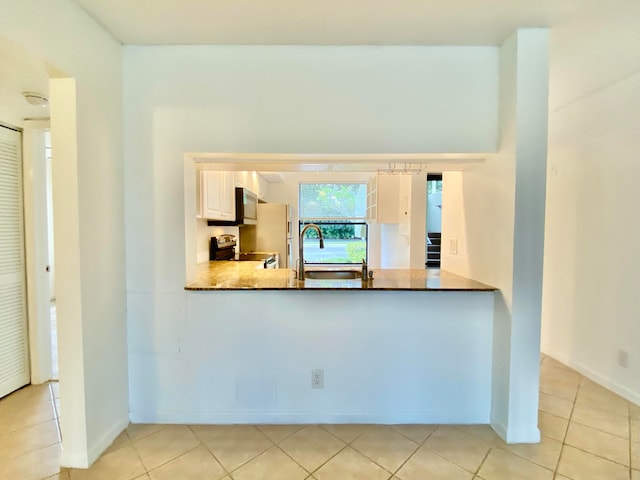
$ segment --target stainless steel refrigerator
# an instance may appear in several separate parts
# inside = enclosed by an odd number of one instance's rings
[[[266,203],[262,204],[258,204],[256,234],[256,251],[275,252],[279,254],[279,268],[295,268],[293,260],[292,243],[291,206],[288,204],[279,204]]]

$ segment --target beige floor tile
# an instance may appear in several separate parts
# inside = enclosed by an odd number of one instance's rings
[[[473,473],[469,472],[440,456],[424,445],[408,460],[396,474],[401,480],[421,480],[425,479],[434,480],[469,480],[473,477]]]
[[[231,472],[242,465],[273,446],[272,442],[254,427],[249,425],[237,425],[235,428],[218,436],[206,444],[207,447],[227,471]]]
[[[568,382],[563,379],[555,377],[549,377],[545,378],[541,377],[540,382],[540,391],[547,394],[554,395],[573,402],[575,399],[578,389],[578,382]]]
[[[419,445],[415,442],[409,439],[387,426],[379,426],[379,428],[366,431],[351,444],[354,449],[376,462],[379,465],[391,472],[396,470],[416,451]]]
[[[564,441],[565,436],[569,422],[567,419],[562,418],[543,412],[539,412],[539,417],[538,422],[541,435],[560,441]]]
[[[636,443],[637,442],[632,442],[631,445],[631,456],[632,468],[640,470],[640,442]]]
[[[225,433],[232,431],[238,425],[231,424],[227,425],[190,425],[189,427],[200,440],[203,443],[207,443],[217,437]]]
[[[344,447],[344,443],[320,427],[311,425],[313,426],[307,426],[297,432],[280,443],[280,447],[297,462],[308,471],[312,472],[328,460]]]
[[[151,480],[151,477],[147,474],[145,473],[144,475],[137,477],[133,480]]]
[[[481,440],[491,443],[496,442],[503,443],[502,440],[492,427],[488,425],[457,425],[456,428]]]
[[[573,422],[569,426],[565,443],[569,445],[627,466],[630,466],[629,449],[629,440],[589,427]]]
[[[640,470],[633,470],[632,473],[632,480],[640,480]]]
[[[568,368],[558,368],[544,363],[540,368],[540,377],[541,381],[546,381],[550,380],[555,381],[559,381],[568,384],[577,386],[581,384],[581,382],[584,377],[580,374]]]
[[[61,470],[61,472],[52,476],[48,477],[43,480],[70,480],[69,472],[66,470]]]
[[[5,411],[20,411],[25,407],[40,403],[48,403],[52,400],[50,387],[48,383],[36,385],[29,385],[18,390],[0,400],[0,412]]]
[[[58,434],[58,429],[55,419],[47,422],[12,432],[0,435],[0,461],[16,457],[23,454],[58,443],[60,440]]]
[[[0,423],[3,433],[11,432],[22,429],[52,420],[56,418],[53,402],[50,399],[49,401],[36,403],[30,403],[18,409],[8,409],[0,411]]]
[[[218,480],[225,476],[226,472],[205,446],[201,446],[151,471],[150,476],[152,480]]]
[[[60,417],[61,408],[60,405],[60,399],[55,397],[53,403],[55,411],[55,415],[58,417]]]
[[[265,435],[269,438],[275,443],[278,443],[297,432],[305,426],[303,425],[258,425],[257,428]]]
[[[346,448],[315,472],[314,477],[318,480],[387,480],[391,475],[385,470],[357,452],[350,447]]]
[[[545,355],[542,364],[547,367],[551,367],[555,368],[568,370],[573,371],[571,368],[565,365],[550,357]]]
[[[7,461],[0,462],[0,479],[38,480],[60,473],[59,460],[61,449],[60,444],[55,444],[48,447],[34,451]]]
[[[556,396],[540,392],[539,397],[539,410],[562,418],[569,419],[573,408],[573,402]]]
[[[490,444],[474,437],[459,430],[454,427],[442,426],[437,429],[425,443],[426,446],[445,458],[457,465],[469,471],[476,471],[489,450]]]
[[[131,480],[137,478],[145,473],[145,469],[134,447],[128,446],[107,455],[101,457],[88,469],[70,469],[70,476],[71,480]]]
[[[576,404],[585,404],[592,405],[598,408],[626,417],[629,413],[629,402],[625,399],[584,377],[576,398]]]
[[[630,420],[630,432],[632,441],[636,442],[640,442],[640,419],[632,418]]]
[[[169,425],[161,424],[131,424],[127,427],[126,431],[130,439],[134,442],[143,438],[159,431],[167,427]]]
[[[591,405],[580,404],[576,404],[572,416],[572,421],[588,426],[625,438],[629,438],[629,421],[627,417],[614,414],[595,407]]]
[[[514,479],[523,480],[552,480],[554,475],[552,471],[530,462],[509,452],[494,447],[490,452],[477,474],[486,480],[510,480]]]
[[[281,451],[279,448],[275,446],[268,450],[233,472],[233,476],[235,480],[253,480],[257,479],[266,480],[303,480],[307,478],[309,473],[302,468]]]
[[[370,427],[369,425],[361,424],[324,424],[320,426],[341,440],[346,443],[350,443],[363,433],[366,429]]]
[[[636,420],[640,420],[640,406],[630,402],[629,404],[630,408],[630,416],[631,418]]]
[[[396,425],[391,425],[391,428],[397,432],[412,440],[417,443],[422,443],[437,429],[437,425],[409,424],[400,424]]]
[[[119,435],[107,449],[104,453],[105,454],[111,453],[119,449],[133,444],[129,437],[126,430]]]
[[[629,468],[623,466],[569,446],[564,446],[557,472],[574,480],[593,480],[597,479],[616,480],[629,480]]]
[[[562,447],[562,442],[543,436],[540,443],[536,444],[506,444],[503,442],[499,448],[514,454],[543,467],[555,471]]]
[[[169,425],[168,427],[133,443],[145,467],[149,471],[197,447],[201,443],[190,429],[185,425]]]

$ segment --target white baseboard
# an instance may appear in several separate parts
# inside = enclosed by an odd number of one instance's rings
[[[629,401],[637,405],[640,405],[640,392],[635,392],[629,389],[625,386],[612,381],[607,377],[579,363],[564,355],[544,349],[540,349],[542,353],[567,366],[593,381],[608,389]]]
[[[508,444],[526,444],[539,443],[541,439],[541,436],[539,428],[528,429],[516,431],[514,429],[510,429],[502,423],[497,421],[492,421],[491,426],[498,436]]]
[[[129,419],[125,417],[112,425],[94,444],[89,446],[86,454],[74,452],[65,451],[63,441],[63,447],[60,459],[60,465],[63,467],[85,469],[90,467],[113,442],[124,429],[126,429],[129,423]]]
[[[261,412],[257,413],[235,412],[152,412],[132,411],[130,417],[131,423],[174,424],[349,424],[353,423],[384,424],[489,424],[489,417],[487,411],[453,412],[432,412],[366,413],[347,413],[325,414],[298,412]]]
[[[506,442],[507,436],[507,426],[498,421],[492,421],[490,425],[492,425],[491,426],[498,436]]]

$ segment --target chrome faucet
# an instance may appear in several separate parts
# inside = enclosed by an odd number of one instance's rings
[[[299,243],[299,262],[297,276],[299,280],[304,280],[304,262],[303,243],[304,235],[308,229],[312,228],[316,230],[318,234],[319,238],[319,246],[322,250],[324,247],[324,242],[322,233],[319,227],[315,224],[306,224],[303,228],[300,234]]]

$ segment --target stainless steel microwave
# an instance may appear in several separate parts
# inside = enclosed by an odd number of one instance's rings
[[[257,223],[258,199],[256,194],[245,188],[236,188],[235,192],[236,196],[236,221],[238,225],[256,225]]]

